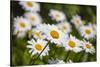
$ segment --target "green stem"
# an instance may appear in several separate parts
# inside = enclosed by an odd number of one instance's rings
[[[80,63],[81,59],[82,57],[83,59],[84,52],[82,52],[78,60]]]
[[[49,44],[50,42],[49,40],[48,42],[44,48],[41,52],[37,57],[37,58],[33,60],[37,60],[45,49]],[[35,62],[36,61],[33,62],[34,64]],[[32,62],[30,63],[32,64]]]
[[[38,56],[37,59],[38,59],[47,46],[49,45],[50,41],[49,41],[41,52]]]
[[[66,52],[66,57],[64,61],[66,62],[66,60],[67,60],[70,53],[70,52],[69,50],[67,54]]]

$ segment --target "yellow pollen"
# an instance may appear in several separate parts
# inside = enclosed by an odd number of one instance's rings
[[[70,40],[68,43],[68,45],[72,48],[74,48],[76,46],[75,42]]]
[[[59,18],[61,16],[58,14],[56,14],[56,17]]]
[[[39,44],[35,44],[35,48],[39,51],[43,50],[42,49],[42,46]]]
[[[20,22],[19,26],[20,24],[20,27],[25,28],[26,26],[27,25],[23,22]]]
[[[88,44],[86,44],[86,48],[90,49],[92,47]]]
[[[35,35],[39,37],[40,37],[40,32],[35,32]]]
[[[28,5],[26,6],[33,7],[33,3],[31,2],[27,2],[26,4]]]
[[[30,17],[30,21],[31,19],[34,23],[35,20],[35,17],[31,16],[33,17]]]
[[[58,39],[59,37],[59,33],[56,31],[54,30],[50,32],[50,35],[53,37],[51,38]]]
[[[64,25],[63,28],[66,29],[67,29],[67,26]]]
[[[91,34],[91,30],[87,29],[85,30],[86,34],[89,34],[87,35]]]
[[[80,22],[80,20],[77,19],[76,22],[78,25]]]

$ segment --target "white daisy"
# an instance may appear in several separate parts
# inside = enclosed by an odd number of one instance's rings
[[[37,39],[45,39],[46,37],[46,35],[42,32],[36,28],[32,30],[33,34],[32,32],[34,38]]]
[[[32,1],[22,1],[18,4],[22,5],[23,9],[26,9],[24,10],[35,12],[40,11],[40,4]]]
[[[40,24],[35,27],[39,30],[39,31],[44,32],[48,31],[49,28],[47,27],[51,25],[47,24],[43,23],[44,24]]]
[[[38,13],[32,12],[27,12],[27,14],[26,12],[24,16],[30,21],[33,26],[35,26],[41,23],[42,23],[42,19],[40,15]]]
[[[79,30],[79,31],[81,35],[82,36],[87,39],[95,38],[94,37],[95,35],[95,31],[93,29],[91,25],[84,25],[86,26],[81,26]]]
[[[62,22],[58,24],[57,25],[58,29],[65,33],[70,33],[71,31],[71,24],[70,26],[69,22],[68,22],[64,21],[66,22]]]
[[[24,38],[26,36],[26,32],[24,31],[20,31],[15,29],[13,34],[16,35],[17,35],[18,38]]]
[[[87,42],[84,40],[83,43],[83,48],[85,51],[85,52],[93,54],[94,52],[95,54],[95,49],[91,43]]]
[[[70,50],[76,52],[76,53],[82,51],[81,45],[82,47],[81,41],[77,39],[71,35],[70,34],[70,38],[65,40],[65,42],[63,42],[63,46],[64,45],[66,50]]]
[[[38,53],[39,55],[43,49],[44,49],[44,50],[40,56],[41,57],[47,55],[48,55],[49,46],[48,48],[48,45],[45,49],[43,48],[47,45],[47,41],[40,39],[39,38],[36,42],[34,39],[32,39],[29,41],[27,42],[31,45],[27,45],[27,48],[31,48],[30,49],[29,53],[33,53],[31,54],[33,55]]]
[[[58,29],[55,25],[48,25],[46,29],[46,31],[44,31],[47,36],[47,39],[51,41],[53,43],[57,44],[61,44],[64,38],[65,38],[65,34]],[[66,36],[67,36],[67,35],[66,34]]]
[[[22,31],[26,31],[31,29],[31,25],[29,21],[25,18],[21,17],[18,17],[14,19],[14,26],[15,30]]]
[[[64,13],[60,11],[52,9],[51,8],[49,15],[52,19],[53,20],[60,21],[64,21],[66,18]]]
[[[76,15],[74,16],[73,16],[71,21],[75,26],[77,28],[81,27],[83,25],[83,21],[82,21],[80,16]]]

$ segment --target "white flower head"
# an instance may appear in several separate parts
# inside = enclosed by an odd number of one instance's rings
[[[95,49],[91,43],[90,42],[86,42],[84,39],[83,44],[83,49],[84,49],[86,53],[91,53],[91,54],[95,53]]]
[[[47,35],[47,39],[56,44],[61,44],[63,40],[65,37],[64,38],[65,34],[58,29],[55,25],[48,25],[46,29],[45,34]]]
[[[26,36],[26,32],[24,31],[20,31],[15,29],[13,34],[16,35],[17,35],[18,38],[24,38]]]
[[[32,32],[32,34],[35,39],[45,39],[46,37],[46,36],[43,32],[36,28],[34,29],[32,29],[33,34]]]
[[[86,26],[81,26],[79,30],[79,31],[81,35],[82,36],[87,39],[90,39],[95,37],[95,31],[93,29],[91,25],[84,25]]]
[[[23,9],[28,10],[26,11],[36,12],[40,11],[40,4],[32,1],[22,1],[18,4],[22,5]]]
[[[32,26],[34,26],[38,25],[42,23],[42,19],[40,15],[38,13],[32,12],[27,12],[27,14],[26,12],[24,16],[31,22]]]
[[[29,41],[27,42],[31,45],[27,45],[27,48],[31,48],[30,49],[29,53],[33,53],[31,54],[33,55],[38,53],[39,55],[43,49],[44,49],[44,50],[40,56],[41,57],[47,55],[48,55],[49,46],[48,45],[45,49],[43,48],[47,45],[47,41],[40,39],[39,38],[36,42],[34,39],[32,39]]]
[[[66,22],[62,22],[58,24],[57,25],[58,29],[65,33],[70,33],[71,31],[71,24],[70,26],[69,22],[65,21]]]
[[[15,30],[22,31],[26,31],[31,29],[31,25],[29,21],[25,18],[21,17],[18,17],[14,19],[14,26]]]
[[[71,35],[70,34],[70,38],[66,40],[65,41],[63,44],[64,45],[66,50],[70,50],[76,52],[76,53],[82,51],[81,45],[82,47],[81,41]]]
[[[62,12],[57,10],[51,9],[49,15],[52,19],[53,20],[59,21],[63,21],[66,20],[65,14]]]
[[[75,26],[77,28],[81,27],[83,25],[83,21],[82,21],[80,16],[76,15],[74,16],[73,16],[71,21]]]

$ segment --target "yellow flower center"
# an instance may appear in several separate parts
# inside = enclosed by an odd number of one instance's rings
[[[38,37],[40,37],[40,35],[41,37],[40,32],[35,32],[34,34]]]
[[[23,22],[22,21],[19,25],[21,26],[19,27],[25,28],[26,26],[27,25]]]
[[[77,18],[76,23],[79,24],[80,22],[79,18],[78,20]]]
[[[89,34],[87,35],[91,34],[91,30],[87,29],[85,30],[86,34]]]
[[[33,7],[33,3],[31,2],[27,2],[26,4],[28,5],[26,6]]]
[[[56,31],[54,30],[50,32],[50,35],[53,37],[51,38],[58,39],[59,37],[59,33]]]
[[[70,40],[68,43],[68,45],[72,48],[74,48],[76,46],[75,42]]]
[[[58,18],[61,16],[58,14],[55,15],[57,19]]]
[[[35,48],[39,51],[43,50],[42,49],[42,46],[39,44],[35,44]]]
[[[67,26],[64,25],[63,28],[66,29],[67,29]]]
[[[34,22],[35,21],[35,17],[31,16],[30,19],[30,20]]]
[[[86,48],[90,49],[92,47],[88,44],[86,44]]]

